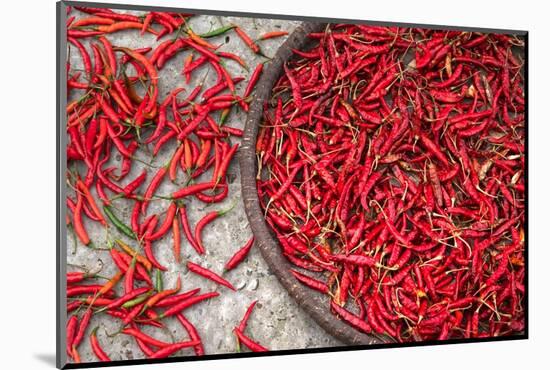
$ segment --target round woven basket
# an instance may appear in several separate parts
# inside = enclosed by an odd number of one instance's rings
[[[291,34],[278,50],[275,56],[266,67],[256,87],[250,107],[239,154],[241,176],[242,194],[246,213],[258,246],[264,258],[271,270],[294,299],[326,332],[343,342],[350,345],[361,345],[383,343],[379,338],[360,332],[339,319],[330,312],[328,298],[300,284],[289,272],[291,266],[282,254],[278,241],[266,223],[259,202],[256,184],[257,166],[255,148],[259,125],[262,119],[264,103],[270,96],[273,86],[281,74],[284,64],[292,55],[292,49],[303,49],[308,43],[307,33],[322,31],[326,27],[327,23],[318,23],[304,22]]]

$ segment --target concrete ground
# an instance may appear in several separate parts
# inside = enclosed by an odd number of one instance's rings
[[[157,259],[169,269],[163,275],[165,288],[173,287],[179,275],[182,279],[182,292],[199,286],[203,292],[219,291],[220,297],[199,304],[185,311],[185,315],[196,327],[202,339],[206,354],[236,353],[236,343],[232,330],[239,322],[249,304],[255,300],[259,300],[246,331],[248,335],[272,350],[331,347],[340,345],[300,309],[269,270],[258,249],[253,248],[248,258],[236,269],[224,275],[239,291],[233,292],[187,271],[185,264],[188,259],[221,274],[225,262],[252,236],[241,199],[239,165],[235,159],[228,170],[229,196],[221,204],[207,205],[194,199],[188,202],[189,218],[192,226],[209,211],[227,209],[236,201],[234,210],[207,226],[203,236],[207,252],[205,256],[198,256],[182,235],[182,263],[176,264],[173,258],[171,233],[153,245]],[[131,337],[122,334],[114,335],[121,327],[121,321],[103,313],[93,317],[87,332],[99,325],[98,336],[101,345],[112,360],[120,360],[144,358],[143,354]],[[234,22],[254,38],[268,31],[283,30],[291,31],[299,24],[293,21],[210,16],[195,16],[188,23],[196,33],[206,32]],[[186,85],[180,73],[184,58],[188,55],[188,51],[177,54],[160,72],[160,99],[176,87],[184,86],[189,93],[196,84],[206,78],[206,86],[211,86],[216,74],[205,67],[195,71],[190,85]],[[101,275],[112,276],[117,271],[107,251],[90,249],[82,245],[69,235],[67,249],[68,272],[74,270],[76,266],[93,269],[103,261],[104,266]],[[251,52],[234,32],[230,30],[227,34],[208,40],[216,44],[222,44],[219,50],[232,52],[244,59],[251,70],[266,59]],[[107,36],[114,45],[134,48],[156,45],[155,37],[147,34],[141,37],[138,31],[126,31]],[[167,331],[144,326],[143,331],[165,341],[183,341],[188,336],[176,320],[165,320]],[[106,231],[103,227],[84,218],[91,238],[97,247],[105,248],[107,239],[119,238],[133,244],[113,227]],[[156,167],[167,164],[175,149],[175,142],[171,142],[154,158],[143,149],[137,153],[140,158]],[[114,203],[115,211],[128,225],[133,204],[118,199]],[[164,181],[156,194],[166,194],[182,186],[187,177],[180,170],[177,181],[179,185]],[[285,37],[260,42],[265,56],[273,56]],[[243,128],[246,116],[242,110],[234,109],[225,125]],[[97,361],[86,338],[78,349],[83,362]],[[135,161],[131,171],[124,184],[137,176],[145,166],[148,171],[148,183],[156,170]],[[234,62],[229,61],[225,64],[233,76],[248,76],[249,72]],[[70,61],[74,71],[82,67],[77,49],[70,48]],[[151,202],[148,213],[163,213],[168,206],[164,201]],[[121,159],[116,151],[111,164],[119,166]],[[182,350],[177,356],[193,356],[192,350]],[[238,85],[237,90],[242,92],[247,84],[247,79]],[[72,14],[80,18],[83,14],[73,10]]]

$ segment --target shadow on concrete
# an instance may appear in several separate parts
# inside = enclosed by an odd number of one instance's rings
[[[34,354],[34,357],[38,360],[49,366],[54,367],[56,366],[56,358],[55,354],[47,353],[49,354]]]

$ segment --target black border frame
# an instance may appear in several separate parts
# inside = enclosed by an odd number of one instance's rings
[[[529,30],[520,30],[498,29],[398,22],[375,21],[355,19],[319,17],[217,10],[141,5],[103,3],[61,0],[56,3],[56,130],[57,137],[56,144],[56,245],[56,368],[61,369],[73,369],[167,363],[277,356],[351,351],[377,349],[479,343],[529,339],[529,251],[528,202],[529,184],[528,180],[529,164],[528,156],[529,142],[529,67]],[[153,10],[175,12],[186,12],[206,15],[248,17],[299,21],[357,23],[372,25],[411,27],[444,30],[454,30],[515,35],[524,37],[525,42],[524,53],[524,96],[526,104],[525,111],[525,163],[524,178],[526,186],[524,203],[525,211],[524,229],[525,233],[525,261],[526,271],[524,279],[525,287],[525,329],[523,334],[502,336],[491,338],[469,338],[403,343],[395,343],[364,345],[344,345],[346,346],[281,350],[259,353],[226,353],[201,356],[184,356],[161,359],[146,359],[118,360],[107,362],[67,363],[65,332],[67,317],[65,308],[66,296],[66,243],[67,229],[64,221],[66,213],[64,205],[65,192],[64,179],[66,168],[66,131],[61,129],[66,126],[66,77],[64,60],[67,45],[66,38],[66,6],[82,6],[128,10],[147,11]]]

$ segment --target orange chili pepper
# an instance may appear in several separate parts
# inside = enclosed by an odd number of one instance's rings
[[[132,257],[134,257],[135,255],[136,260],[141,264],[149,271],[152,269],[152,265],[150,261],[144,256],[138,253],[133,249],[125,243],[122,241],[117,239],[115,241],[126,253]]]

